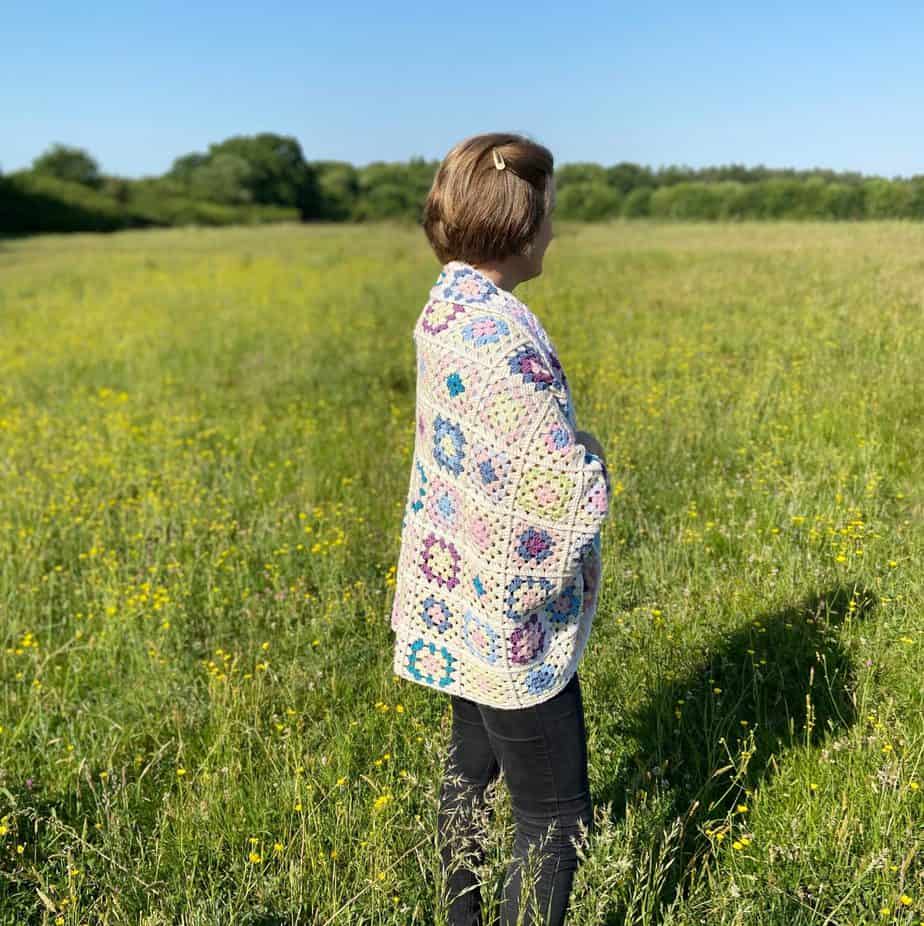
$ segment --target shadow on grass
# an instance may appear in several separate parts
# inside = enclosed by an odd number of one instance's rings
[[[315,914],[310,910],[305,910],[297,913],[289,914],[263,913],[255,913],[243,919],[244,926],[295,926],[295,924],[317,922],[314,918]]]
[[[685,820],[679,846],[651,846],[653,859],[664,849],[666,858],[673,857],[657,891],[660,909],[666,907],[687,887],[690,875],[710,861],[711,843],[702,830],[711,823],[719,827],[745,795],[777,770],[777,760],[787,750],[799,746],[818,747],[830,736],[840,736],[856,722],[856,705],[852,696],[856,680],[855,667],[837,639],[837,629],[846,621],[867,620],[878,601],[867,589],[844,585],[813,595],[798,604],[759,617],[723,641],[700,664],[681,679],[656,691],[647,705],[624,726],[610,729],[638,742],[631,773],[607,781],[594,803],[612,802],[613,816],[622,817],[628,795],[641,790],[661,797],[665,822],[680,817]],[[623,922],[617,909],[606,922],[610,926]],[[751,753],[743,762],[742,750]]]

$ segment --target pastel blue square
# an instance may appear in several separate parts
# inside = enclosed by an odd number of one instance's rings
[[[447,378],[446,382],[451,396],[454,397],[464,391],[466,390],[460,376],[456,371]]]

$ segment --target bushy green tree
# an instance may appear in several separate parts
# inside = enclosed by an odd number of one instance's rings
[[[924,175],[915,175],[909,183],[910,188],[908,208],[910,217],[919,220],[924,219]]]
[[[826,218],[827,201],[825,192],[828,182],[823,177],[815,175],[810,177],[801,183],[801,189],[795,203],[794,211],[788,217],[803,219]]]
[[[653,191],[651,187],[637,187],[627,194],[623,202],[622,214],[627,218],[633,218],[646,217],[651,215],[651,199]]]
[[[394,218],[412,218],[416,212],[416,204],[410,196],[407,189],[398,183],[390,182],[381,182],[365,190],[355,209],[355,217],[361,221]]]
[[[188,183],[191,179],[193,172],[198,168],[208,163],[209,159],[208,155],[200,153],[191,153],[176,158],[166,176],[182,183]]]
[[[719,218],[722,205],[722,198],[709,184],[694,182],[681,182],[659,188],[653,193],[651,201],[651,212],[653,216],[678,219],[694,219],[713,220]]]
[[[658,169],[654,175],[655,181],[657,186],[670,186],[685,183],[696,182],[696,172],[691,168],[679,165],[669,165]]]
[[[417,221],[421,219],[423,205],[438,166],[437,162],[428,162],[421,158],[413,158],[408,162],[373,162],[358,170],[358,198],[354,207],[354,218],[361,220],[391,217]]]
[[[50,174],[30,170],[16,172],[0,179],[0,233],[21,234],[55,232],[97,231],[102,232],[149,224],[144,218],[134,214],[106,195],[83,184],[60,179]]]
[[[261,133],[253,136],[235,136],[211,145],[209,149],[210,161],[221,155],[232,155],[249,166],[248,187],[254,202],[265,204],[286,205],[299,205],[305,194],[310,175],[314,180],[314,174],[307,165],[299,143],[294,137],[268,133]]]
[[[310,164],[316,172],[321,200],[320,218],[332,221],[348,220],[353,217],[359,193],[359,182],[357,169],[347,161],[315,161]]]
[[[67,146],[59,143],[53,145],[33,161],[32,166],[33,172],[40,175],[53,177],[57,179],[79,184],[95,189],[100,187],[103,181],[97,162],[83,149]]]
[[[247,160],[239,155],[226,152],[218,152],[190,172],[188,184],[189,191],[193,197],[224,204],[242,204],[254,201],[253,186],[253,167]]]
[[[913,192],[911,185],[906,183],[878,178],[865,181],[863,187],[866,204],[866,217],[879,219],[892,218],[907,218],[911,216],[911,207]]]
[[[606,182],[624,196],[637,189],[652,188],[655,184],[654,177],[650,168],[627,162],[621,162],[605,169]]]
[[[238,135],[210,145],[207,154],[192,153],[179,158],[173,164],[169,176],[185,185],[191,195],[222,203],[250,203],[297,208],[302,218],[317,218],[321,211],[321,197],[315,170],[306,162],[299,142],[293,137],[269,132],[250,136]]]
[[[557,193],[556,213],[562,218],[594,221],[619,216],[621,209],[621,197],[618,191],[600,181],[583,181],[564,184]]]
[[[841,220],[861,219],[865,218],[865,191],[861,185],[836,182],[825,184],[823,195],[824,208],[823,213],[825,217]]]
[[[773,177],[759,183],[761,193],[759,218],[784,218],[794,216],[803,187],[799,180]]]
[[[719,218],[730,220],[740,220],[756,218],[760,214],[762,193],[760,181],[745,181],[730,181],[723,184],[723,191],[719,211]]]
[[[607,173],[605,168],[598,164],[587,162],[576,162],[560,166],[555,172],[555,183],[557,191],[561,191],[570,185],[589,184],[607,185]]]

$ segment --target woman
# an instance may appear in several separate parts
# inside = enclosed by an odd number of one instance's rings
[[[600,528],[608,513],[609,483],[603,448],[591,434],[577,430],[568,382],[548,335],[535,315],[511,293],[518,284],[541,273],[544,253],[552,237],[551,215],[555,198],[552,154],[521,135],[490,133],[463,140],[450,151],[437,172],[425,206],[424,231],[443,268],[413,329],[418,362],[415,449],[404,517],[391,625],[395,631],[394,674],[448,694],[452,708],[452,734],[440,797],[438,825],[449,921],[453,926],[481,923],[481,903],[475,867],[483,858],[477,833],[486,787],[502,770],[516,820],[515,853],[503,885],[502,924],[514,924],[527,902],[526,923],[562,924],[577,864],[576,840],[592,826],[583,707],[577,670],[596,609],[600,575]],[[525,877],[538,861],[538,878]]]

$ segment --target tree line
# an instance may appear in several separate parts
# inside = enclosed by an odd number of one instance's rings
[[[333,160],[307,160],[298,141],[292,136],[264,133],[233,137],[209,146],[208,150],[179,156],[164,175],[134,179],[103,174],[94,158],[83,149],[56,143],[35,159],[30,168],[0,175],[0,233],[14,234],[57,231],[103,231],[145,226],[212,225],[285,221],[367,221],[385,219],[419,221],[421,206],[440,162],[416,157],[406,162],[374,162],[364,166]],[[556,169],[557,217],[590,221],[643,218],[674,220],[810,219],[851,220],[896,218],[924,220],[924,174],[895,179],[822,169],[802,170],[734,165],[700,168],[669,166],[656,169],[623,161],[609,167],[593,163],[568,163]]]

